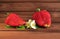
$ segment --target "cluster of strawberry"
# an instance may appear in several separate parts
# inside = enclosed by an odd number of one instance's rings
[[[30,19],[28,22],[24,21],[22,18],[17,15],[13,13],[10,13],[6,19],[5,22],[5,24],[10,25],[8,26],[18,27],[22,28],[23,26],[29,28],[37,29],[36,26],[36,25],[46,27],[50,27],[51,25],[51,17],[48,11],[46,10],[42,10],[40,11],[39,7],[38,10],[37,8],[38,12],[35,12],[32,17],[33,20]]]

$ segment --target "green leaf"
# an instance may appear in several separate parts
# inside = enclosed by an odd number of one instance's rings
[[[36,28],[39,28],[37,25]]]
[[[6,28],[13,28],[11,26],[7,25]]]
[[[16,27],[16,29],[21,30],[25,30],[25,26],[18,26],[20,27]]]

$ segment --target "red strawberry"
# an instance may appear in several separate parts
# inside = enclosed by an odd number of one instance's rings
[[[13,26],[17,26],[25,24],[25,22],[22,18],[15,14],[12,13],[6,18],[5,23],[8,25]]]
[[[40,11],[39,9],[39,12],[35,12],[33,15],[33,18],[39,26],[50,27],[51,23],[51,17],[48,11],[46,10],[42,10]]]

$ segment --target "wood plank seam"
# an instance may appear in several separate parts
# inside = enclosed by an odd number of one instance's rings
[[[27,3],[25,2],[30,3],[60,3],[60,1],[0,1],[0,3]]]

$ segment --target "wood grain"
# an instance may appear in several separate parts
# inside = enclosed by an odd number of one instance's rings
[[[7,3],[11,2],[9,3],[13,3],[16,2],[14,3],[23,2],[45,2],[46,4],[46,2],[50,3],[53,2],[51,3],[56,2],[54,3],[58,2],[56,3],[60,2],[60,0],[0,0],[1,4],[2,2],[5,3],[3,2]]]
[[[1,1],[60,1],[60,0],[0,0]]]
[[[60,0],[0,0],[0,39],[59,39],[60,37]],[[35,12],[36,8],[39,8],[48,10],[50,12],[52,19],[52,24],[50,28],[43,29],[31,30],[20,30],[20,31],[14,28],[10,29],[8,29],[5,27],[6,25],[4,22],[7,16],[7,13],[13,12],[20,16],[21,17],[26,21],[29,19],[31,19],[34,12]]]
[[[0,11],[35,11],[37,7],[38,8],[45,9],[49,11],[60,11],[60,5],[59,7],[60,3],[0,3]]]
[[[22,31],[24,32],[20,31],[22,32],[10,31],[0,31],[0,38],[3,39],[59,39],[60,37],[60,33],[47,33],[41,32],[43,33],[39,32],[30,32]]]

